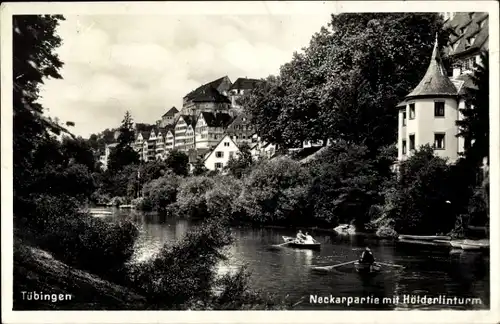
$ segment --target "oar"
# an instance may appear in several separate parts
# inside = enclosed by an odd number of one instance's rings
[[[328,266],[316,267],[318,266],[313,267],[316,269],[334,269],[334,268],[349,264],[356,262],[358,261],[356,260],[352,261],[351,261],[339,264]]]
[[[275,245],[271,245],[275,247],[283,246],[283,245],[291,243],[292,242],[286,242],[284,243]]]
[[[397,267],[405,268],[404,267],[404,266],[393,264],[379,262],[375,262],[382,265]]]

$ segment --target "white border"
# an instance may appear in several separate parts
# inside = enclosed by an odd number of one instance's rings
[[[499,70],[499,18],[498,3],[494,1],[414,1],[408,2],[393,1],[347,2],[159,2],[109,3],[2,3],[0,13],[1,29],[1,97],[2,189],[2,267],[2,323],[88,323],[92,322],[107,323],[146,323],[150,322],[183,323],[329,323],[334,321],[344,323],[358,322],[387,323],[420,323],[424,322],[441,323],[496,323],[500,322],[498,287],[500,287],[499,278],[499,203],[494,197],[500,197],[498,182],[499,176],[499,141],[498,122],[500,117],[498,108]],[[489,34],[491,89],[490,93],[491,119],[490,129],[491,153],[490,171],[491,185],[491,248],[490,267],[491,311],[414,311],[410,314],[405,311],[256,311],[251,312],[233,311],[228,312],[218,311],[192,312],[188,311],[152,312],[128,311],[117,312],[113,311],[48,311],[42,312],[12,311],[12,147],[12,64],[11,60],[12,54],[12,14],[58,14],[69,15],[98,14],[159,14],[172,15],[179,14],[200,15],[271,14],[275,15],[310,14],[326,11],[339,12],[489,12]]]

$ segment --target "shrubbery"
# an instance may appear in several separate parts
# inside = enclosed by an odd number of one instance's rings
[[[177,197],[178,189],[180,180],[177,176],[171,173],[169,173],[157,179],[155,179],[145,184],[143,188],[143,197],[139,206],[140,209],[149,210],[164,211],[167,207],[169,205],[177,201]]]
[[[307,220],[308,215],[307,208],[307,198],[310,179],[308,173],[299,163],[288,158],[280,158],[261,163],[255,167],[247,177],[243,179],[243,188],[241,194],[235,204],[234,210],[239,219],[257,223],[304,224]]]
[[[42,195],[35,198],[30,206],[26,206],[30,222],[26,223],[31,234],[30,240],[34,240],[39,246],[51,252],[59,259],[75,267],[115,280],[124,275],[124,265],[132,257],[134,242],[138,235],[138,229],[130,222],[108,222],[79,212],[78,203],[75,199],[65,196],[58,196]]]

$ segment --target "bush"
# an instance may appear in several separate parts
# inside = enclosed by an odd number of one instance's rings
[[[240,219],[246,220],[257,223],[273,223],[304,224],[307,220],[307,195],[309,187],[309,176],[305,169],[303,169],[299,163],[288,158],[282,158],[268,161],[256,166],[249,175],[243,181],[243,187],[242,192],[235,204],[235,211]]]
[[[135,241],[138,235],[138,229],[130,222],[123,222],[117,223],[109,222],[79,212],[77,201],[69,197],[57,196],[45,196],[34,198],[32,208],[32,222],[29,229],[34,236],[34,240],[42,247],[51,252],[60,260],[78,268],[92,272],[114,281],[120,280],[124,274],[124,267],[132,255]]]
[[[212,189],[215,185],[215,179],[204,176],[199,176],[195,177],[187,178],[179,187],[176,206],[178,210],[179,215],[194,218],[204,218],[208,216],[206,193]]]
[[[210,190],[206,192],[205,196],[207,212],[211,217],[231,217],[233,213],[234,203],[240,194],[241,190],[241,181],[231,176],[218,176],[214,178],[214,186]]]
[[[198,302],[205,304],[213,300],[214,296],[213,288],[216,282],[217,274],[217,264],[225,258],[223,251],[225,247],[232,243],[232,239],[227,220],[220,218],[204,223],[196,229],[189,231],[182,240],[177,242],[172,246],[164,246],[156,257],[132,268],[130,272],[130,280],[137,289],[149,298],[149,303],[156,309],[170,309],[189,308],[193,303]]]
[[[154,180],[144,185],[143,190],[144,198],[139,207],[146,210],[151,209],[158,211],[164,211],[168,206],[176,201],[179,184],[179,178],[172,173],[168,173],[162,177]]]
[[[453,187],[450,182],[450,168],[445,160],[434,155],[434,150],[429,146],[424,146],[407,160],[401,163],[399,179],[393,192],[387,201],[392,207],[388,213],[390,218],[395,219],[395,230],[400,233],[409,234],[432,235],[439,233],[447,233],[452,229],[455,222],[455,216],[451,205],[446,201],[454,201],[451,191]]]

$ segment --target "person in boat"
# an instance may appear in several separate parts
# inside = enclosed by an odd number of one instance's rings
[[[313,244],[315,243],[314,240],[311,235],[310,236],[308,232],[306,232],[305,235],[305,239],[303,243],[308,244]]]
[[[303,234],[301,230],[299,230],[296,236],[296,240],[298,243],[302,243],[306,240],[306,236]]]
[[[359,262],[361,263],[368,264],[372,265],[375,261],[374,257],[369,247],[366,247],[362,254],[360,259]]]

